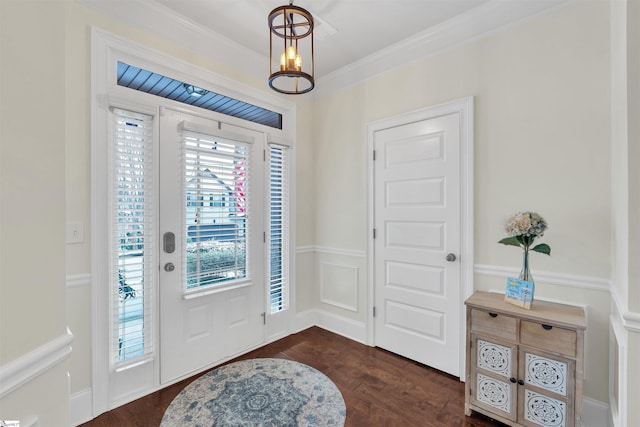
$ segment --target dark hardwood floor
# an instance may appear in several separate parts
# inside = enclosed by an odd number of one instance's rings
[[[470,417],[464,416],[464,384],[457,378],[378,348],[369,347],[319,328],[313,327],[255,350],[229,362],[252,358],[279,358],[292,360],[312,366],[327,375],[337,386],[343,395],[347,408],[346,426],[358,427],[383,426],[401,426],[450,427],[454,426],[479,427],[498,426],[502,424],[475,413]],[[166,409],[176,395],[198,375],[108,412],[87,423],[82,427],[129,426],[158,426]]]

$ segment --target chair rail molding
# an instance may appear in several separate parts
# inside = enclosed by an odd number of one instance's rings
[[[72,288],[76,287],[89,286],[91,285],[91,281],[92,279],[91,274],[87,273],[88,274],[83,274],[67,275],[66,280],[66,284],[67,288]]]
[[[347,256],[359,258],[366,258],[366,252],[362,251],[329,247],[321,246],[311,245],[309,246],[299,246],[295,249],[297,254],[312,253],[317,253],[333,255]]]
[[[624,328],[631,332],[640,333],[640,313],[628,311],[622,315],[623,323]]]
[[[537,282],[569,287],[607,292],[611,292],[611,280],[604,278],[589,276],[583,276],[541,271],[536,270],[535,278]],[[519,269],[507,267],[491,265],[476,264],[474,267],[474,273],[479,274],[498,277],[506,279],[508,277],[517,277],[520,271]]]
[[[2,398],[45,372],[69,357],[72,351],[71,346],[74,337],[68,327],[66,333],[21,356],[14,360],[4,365],[0,366],[0,398]]]
[[[627,306],[623,304],[620,296],[617,291],[617,287],[611,286],[611,294],[614,305],[618,314],[618,320],[620,324],[625,330],[636,333],[640,333],[640,313],[627,310]]]

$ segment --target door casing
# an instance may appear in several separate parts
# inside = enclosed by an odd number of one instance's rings
[[[374,315],[373,311],[375,304],[375,261],[373,228],[375,223],[374,186],[375,161],[374,156],[374,136],[376,131],[415,122],[439,117],[445,115],[456,113],[460,113],[460,192],[461,244],[459,258],[461,264],[460,279],[460,325],[466,325],[466,314],[462,307],[465,299],[473,293],[473,270],[474,266],[473,249],[474,202],[473,183],[474,172],[473,155],[473,131],[474,127],[473,108],[473,96],[463,98],[367,123],[367,147],[368,159],[367,163],[368,185],[368,213],[367,226],[368,232],[367,255],[367,317],[366,336],[368,345],[375,346]],[[465,335],[461,330],[460,339],[459,371],[463,380],[465,361],[464,343]]]
[[[265,132],[268,141],[290,146],[292,150],[291,158],[295,158],[296,105],[292,102],[237,82],[174,57],[169,56],[93,26],[91,30],[91,248],[91,324],[90,328],[92,360],[91,381],[92,418],[108,410],[158,390],[169,384],[160,384],[157,355],[142,366],[145,371],[140,382],[132,380],[134,368],[121,373],[126,382],[119,386],[114,384],[111,377],[112,369],[109,359],[109,311],[105,304],[107,284],[105,262],[109,255],[106,246],[105,224],[108,224],[107,207],[102,196],[106,184],[107,168],[106,161],[107,133],[109,128],[107,109],[112,106],[133,110],[157,117],[162,107],[177,108],[207,118],[224,122],[229,125]],[[173,101],[118,86],[116,80],[117,61],[126,62],[189,82],[227,96],[242,100],[282,114],[283,118],[282,130],[252,123],[237,118],[177,104]],[[288,313],[278,315],[273,323],[267,321],[265,342],[269,342],[292,333],[294,327],[295,299],[295,200],[292,196],[290,203],[290,234],[289,251],[291,259],[290,274],[290,304]],[[290,189],[295,196],[295,162],[290,167],[291,180]],[[158,307],[153,307],[154,315],[157,319]]]

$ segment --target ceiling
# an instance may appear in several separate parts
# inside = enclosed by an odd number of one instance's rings
[[[314,17],[316,27],[314,45],[316,62],[315,67],[316,76],[320,78],[342,67],[463,13],[484,3],[489,0],[298,0],[293,3],[308,10]],[[288,4],[286,0],[155,0],[177,13],[211,30],[219,33],[260,54],[269,53],[269,34],[267,22],[267,14],[276,7]]]
[[[336,86],[349,84],[345,76],[361,80],[464,42],[515,24],[573,0],[295,0],[294,4],[310,11],[315,19],[314,44],[316,89],[323,83]],[[146,29],[215,59],[231,63],[230,53],[234,52],[233,65],[242,71],[260,78],[265,78],[265,67],[269,66],[269,35],[267,16],[274,8],[288,4],[286,0],[77,0],[82,3]],[[330,80],[343,80],[338,85]]]

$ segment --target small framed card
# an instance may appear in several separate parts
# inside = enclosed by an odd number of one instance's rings
[[[505,301],[507,302],[526,309],[530,309],[533,300],[534,284],[533,282],[526,281],[519,279],[509,277],[507,280],[505,294]]]

